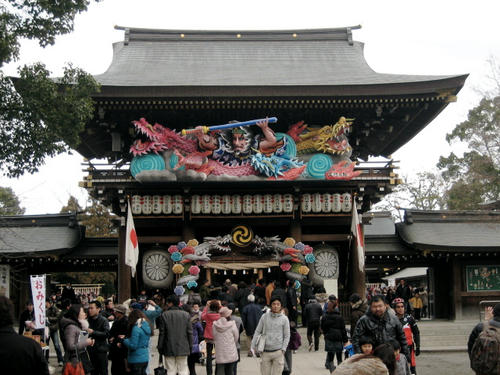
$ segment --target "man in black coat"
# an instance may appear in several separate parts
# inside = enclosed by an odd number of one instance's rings
[[[188,355],[191,354],[192,342],[193,338],[192,333],[192,326],[189,314],[179,307],[179,299],[176,295],[172,295],[167,298],[167,309],[161,316],[159,327],[158,350],[159,354],[165,357],[166,365],[168,374],[176,374],[176,372],[183,374],[189,372],[188,368],[187,359]]]
[[[405,303],[405,310],[410,313],[411,307],[409,304],[409,300],[411,297],[411,291],[408,285],[406,285],[405,280],[401,279],[399,284],[396,290],[396,297],[398,297],[404,299]],[[393,301],[387,301],[390,303]]]
[[[320,326],[320,320],[323,314],[322,305],[315,299],[310,299],[305,307],[305,316],[307,324],[307,337],[309,344],[309,351],[311,351],[313,347],[313,333],[314,335],[314,348],[317,352],[319,348]]]
[[[62,291],[61,300],[69,299],[73,304],[79,303],[78,302],[75,292],[70,283],[68,283]]]
[[[277,297],[281,300],[282,307],[284,308],[288,308],[287,303],[287,298],[285,289],[282,287],[282,283],[278,280],[274,281],[275,288],[272,292],[271,296],[271,300]]]
[[[251,343],[254,333],[260,319],[263,314],[262,305],[256,304],[254,295],[250,294],[247,298],[249,303],[243,308],[241,312],[241,316],[243,324],[248,340],[248,356],[251,357],[252,355],[251,350],[250,352]],[[264,299],[260,297],[260,301],[264,301]]]
[[[359,339],[363,336],[369,337],[373,343],[373,348],[381,344],[386,343],[391,339],[398,341],[401,346],[401,351],[409,360],[409,355],[407,341],[400,322],[396,316],[388,312],[384,296],[380,295],[374,295],[370,301],[370,306],[368,311],[358,320],[352,336],[352,343],[356,353],[361,353]]]
[[[112,362],[111,367],[111,375],[121,375],[126,373],[127,348],[119,337],[121,335],[127,335],[128,331],[128,322],[126,314],[126,307],[122,304],[114,306],[114,322],[109,333],[110,337],[109,339],[110,345],[109,358]]]
[[[29,338],[17,334],[13,328],[13,306],[10,300],[4,296],[0,296],[0,357],[1,369],[3,374],[32,374],[49,375],[48,366],[43,354],[40,344]]]
[[[297,294],[293,279],[292,281],[288,281],[288,286],[286,292],[286,304],[288,308],[288,316],[290,321],[294,321],[296,324],[298,315],[297,308]]]
[[[89,305],[88,315],[89,327],[88,331],[90,338],[95,340],[94,346],[88,347],[89,356],[93,366],[92,375],[108,375],[108,356],[109,346],[107,341],[110,329],[108,320],[99,313],[103,305],[98,301],[91,301]]]

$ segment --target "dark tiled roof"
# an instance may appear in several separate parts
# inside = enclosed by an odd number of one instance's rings
[[[95,77],[103,86],[292,86],[345,86],[402,84],[434,82],[449,89],[457,88],[456,78],[463,83],[465,76],[440,76],[383,74],[373,71],[365,60],[363,52],[363,43],[352,40],[351,28],[271,31],[204,31],[182,30],[158,30],[116,27],[125,31],[125,41],[114,43],[113,60],[107,71]],[[454,80],[448,85],[447,80]]]
[[[472,251],[479,250],[500,249],[500,212],[484,211],[469,212],[463,211],[427,211],[407,210],[404,222],[396,224],[397,231],[402,240],[408,245],[422,249],[461,250],[467,250]]]
[[[363,223],[365,220],[369,220],[369,224],[365,224],[363,227],[365,237],[378,236],[386,236],[395,235],[395,224],[390,213],[386,212],[368,212],[363,214]]]
[[[64,252],[77,246],[82,236],[81,229],[77,224],[75,216],[71,214],[62,214],[60,215],[34,215],[3,217],[0,218],[0,253],[9,254],[37,253],[42,252]]]

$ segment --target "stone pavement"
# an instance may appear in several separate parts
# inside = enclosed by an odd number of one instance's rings
[[[424,321],[419,322],[421,334],[421,343],[422,353],[417,359],[417,367],[419,375],[444,374],[469,375],[473,374],[469,367],[468,355],[465,353],[468,336],[476,323],[476,321]],[[294,374],[305,374],[309,375],[322,374],[327,375],[328,373],[324,366],[326,354],[324,350],[324,341],[322,336],[320,340],[320,348],[318,352],[308,352],[308,348],[305,328],[298,328],[302,338],[302,347],[293,355],[292,366]],[[246,337],[242,337],[242,357],[238,367],[238,375],[259,374],[259,359],[246,357]],[[52,347],[51,352],[50,364],[53,368],[52,374],[60,374],[61,370],[57,366],[55,355]],[[199,365],[196,370],[198,375],[206,375],[205,367]],[[158,354],[154,349],[153,363],[155,368],[158,363]],[[158,338],[158,330],[154,335],[155,345]]]

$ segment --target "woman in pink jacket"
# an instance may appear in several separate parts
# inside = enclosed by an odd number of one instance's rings
[[[219,311],[221,317],[213,323],[213,333],[216,355],[216,375],[233,375],[235,366],[238,360],[238,356],[237,345],[239,337],[239,333],[234,320],[229,320],[233,311],[226,307],[222,307]]]
[[[203,321],[205,321],[206,324],[204,332],[204,337],[206,344],[206,371],[207,375],[212,375],[212,354],[214,345],[213,340],[213,332],[212,334],[213,323],[220,318],[219,310],[221,306],[220,301],[216,300],[207,301],[207,305],[204,309],[201,316]]]

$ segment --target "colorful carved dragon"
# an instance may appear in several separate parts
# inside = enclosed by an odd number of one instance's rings
[[[130,148],[130,152],[135,156],[142,155],[152,152],[157,153],[167,150],[177,149],[187,153],[196,152],[198,149],[196,140],[182,136],[178,133],[157,123],[154,125],[149,124],[143,117],[138,121],[133,121],[136,131],[146,137],[146,142],[139,139],[135,140]]]
[[[173,150],[178,159],[177,165],[173,168],[176,170],[184,166],[188,169],[192,169],[198,172],[202,172],[206,174],[237,176],[238,177],[256,175],[259,173],[248,163],[244,163],[240,165],[232,165],[208,158],[211,152],[200,152],[196,140],[184,136],[174,131],[159,124],[151,125],[143,117],[138,121],[133,121],[136,131],[148,139],[145,141],[139,139],[134,142],[129,151],[135,156],[143,155],[151,152],[158,153],[167,150]]]
[[[325,179],[330,180],[349,180],[360,175],[362,171],[354,171],[354,168],[357,162],[346,161],[348,160],[343,160],[332,166],[325,174]]]
[[[273,253],[277,254],[284,246],[279,237],[278,236],[270,237],[260,237],[256,235],[249,244],[249,247],[254,246],[252,252],[258,255],[261,255],[267,253]],[[213,251],[227,253],[231,252],[231,233],[224,236],[210,237],[205,237],[203,243],[198,246],[206,251]]]
[[[267,156],[257,151],[251,158],[251,164],[257,171],[266,176],[270,177],[274,177],[283,176],[284,172],[288,170],[294,169],[303,166],[303,162],[290,158],[285,155],[281,156],[273,155]]]
[[[287,133],[289,135],[295,140],[298,154],[304,154],[318,152],[318,151],[331,154],[343,154],[351,152],[352,149],[345,134],[352,125],[353,119],[347,119],[341,116],[337,123],[333,125],[327,125],[320,128],[308,128],[303,121],[295,124],[291,127]],[[309,131],[304,134],[301,134],[307,130]]]

